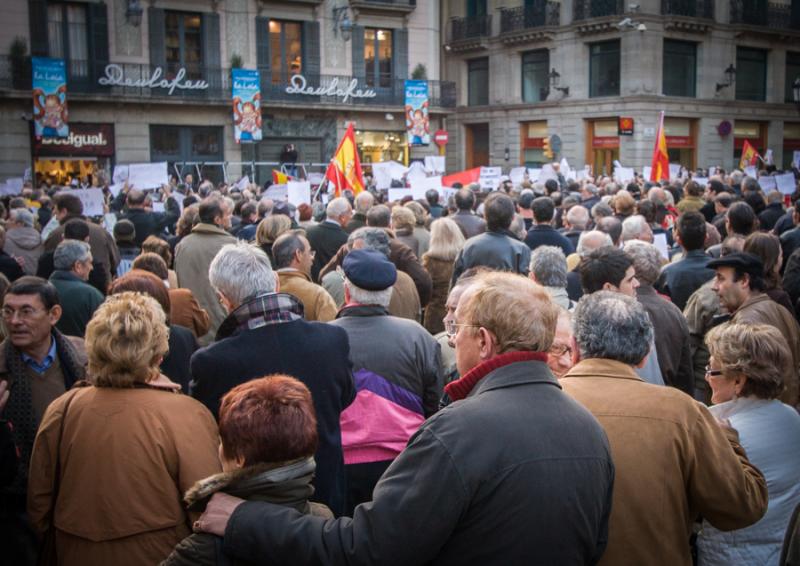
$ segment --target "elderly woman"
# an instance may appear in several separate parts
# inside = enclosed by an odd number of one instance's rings
[[[800,502],[800,416],[794,409],[777,400],[783,389],[784,368],[793,362],[786,340],[778,330],[768,325],[727,324],[711,329],[706,338],[710,356],[706,377],[712,391],[712,412],[719,420],[729,422],[731,427],[738,431],[740,442],[752,464],[762,471],[766,479],[769,497],[768,509],[763,518],[749,527],[729,532],[722,532],[705,523],[698,538],[699,565],[754,564],[777,564],[786,527],[793,510]]]
[[[173,263],[173,256],[169,244],[164,240],[156,236],[152,235],[144,240],[141,247],[141,253],[154,253],[160,256],[164,261],[168,269],[168,276],[166,279],[169,284],[169,288],[173,289],[178,288],[177,276],[175,272],[171,267]]]
[[[167,351],[168,332],[162,307],[150,296],[129,292],[109,297],[98,309],[87,328],[86,340],[89,383],[69,391],[51,403],[43,417],[33,449],[28,490],[28,514],[33,529],[53,540],[60,565],[112,564],[116,566],[155,564],[166,558],[176,544],[191,533],[191,521],[182,504],[181,495],[199,480],[221,470],[217,455],[217,427],[211,413],[196,400],[176,393],[177,387],[159,372],[159,364]]]
[[[398,240],[412,249],[415,255],[420,256],[420,242],[414,234],[414,229],[416,225],[416,219],[413,212],[404,206],[394,206],[391,212],[391,225],[395,235]]]
[[[303,513],[331,519],[333,515],[325,505],[307,501],[314,491],[311,484],[315,468],[314,454],[318,445],[317,423],[309,389],[297,379],[284,375],[272,375],[244,383],[234,388],[222,398],[218,426],[221,440],[219,451],[223,472],[199,481],[186,493],[185,501],[190,511],[202,511],[214,493],[222,492],[248,500],[265,501],[292,508]],[[228,560],[220,560],[218,548],[222,543],[222,538],[206,533],[197,533],[189,536],[178,545],[162,566],[194,566],[200,564],[227,564]]]
[[[256,232],[256,242],[261,249],[266,253],[272,263],[274,263],[274,259],[272,255],[272,246],[279,236],[288,231],[292,228],[292,221],[288,216],[281,214],[275,214],[266,217],[259,223]]]
[[[445,305],[455,260],[465,243],[465,239],[458,225],[452,220],[448,218],[441,218],[434,221],[431,226],[431,237],[429,251],[422,256],[422,264],[431,276],[433,286],[431,299],[424,311],[423,325],[432,335],[444,331],[444,324],[443,319],[446,313]]]
[[[415,217],[415,226],[412,233],[419,243],[419,251],[418,256],[421,257],[429,250],[431,234],[426,227],[428,220],[428,214],[424,206],[416,201],[409,201],[402,206],[412,211]]]

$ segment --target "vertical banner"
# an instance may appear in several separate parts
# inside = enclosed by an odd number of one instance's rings
[[[405,113],[408,142],[409,146],[429,145],[431,137],[430,133],[428,109],[429,105],[428,92],[428,85],[427,81],[421,80],[405,80]]]
[[[35,131],[35,136],[39,138],[65,137],[69,136],[67,104],[66,95],[67,87],[65,63],[60,59],[32,57],[32,81],[33,115]]]
[[[235,67],[232,71],[232,87],[234,127],[234,135],[236,143],[260,141],[262,137],[262,120],[260,106],[261,99],[259,74],[257,70],[239,69]]]

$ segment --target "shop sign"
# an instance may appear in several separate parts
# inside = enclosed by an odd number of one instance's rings
[[[374,98],[378,95],[372,88],[362,89],[358,88],[358,79],[354,78],[344,87],[339,87],[339,78],[335,76],[327,86],[308,86],[306,78],[302,75],[296,74],[291,77],[289,86],[284,90],[288,94],[294,94],[318,96],[324,96],[341,97],[344,104],[351,98]]]
[[[618,124],[618,135],[627,135],[629,136],[634,134],[634,119],[631,117],[620,117]]]
[[[168,89],[168,94],[172,95],[176,88],[180,90],[205,90],[209,88],[208,82],[201,80],[184,80],[186,76],[186,69],[182,67],[179,69],[173,79],[162,78],[163,72],[162,67],[156,67],[153,71],[152,75],[139,78],[134,78],[126,77],[122,66],[115,64],[110,64],[105,67],[105,76],[98,79],[99,84],[105,86],[118,86],[138,88],[159,88]]]
[[[63,156],[80,156],[109,157],[114,155],[114,124],[91,124],[71,123],[69,135],[64,138],[50,138],[34,139],[34,154],[38,156],[56,157]]]
[[[693,139],[689,136],[666,136],[667,146],[671,148],[692,147],[694,146]]]
[[[434,142],[439,146],[445,146],[449,140],[449,136],[447,131],[439,129],[434,134]]]
[[[619,138],[615,136],[595,136],[592,140],[592,148],[615,148],[619,147]]]

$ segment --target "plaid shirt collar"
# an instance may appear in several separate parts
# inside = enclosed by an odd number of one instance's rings
[[[297,298],[291,295],[283,293],[263,293],[250,298],[227,316],[220,326],[215,339],[220,340],[228,337],[240,331],[257,329],[268,325],[285,323],[304,318],[304,308]]]

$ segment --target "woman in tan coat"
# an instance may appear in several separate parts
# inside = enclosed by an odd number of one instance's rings
[[[434,335],[445,330],[443,320],[446,313],[446,302],[455,259],[465,244],[464,236],[457,224],[448,218],[441,218],[434,221],[431,225],[431,235],[429,251],[422,258],[422,264],[431,276],[433,284],[431,299],[425,309],[423,324],[426,329]]]
[[[191,521],[181,502],[182,494],[197,481],[221,470],[217,456],[218,430],[212,415],[201,403],[179,393],[176,385],[159,373],[158,367],[167,349],[167,329],[164,312],[154,298],[129,291],[107,298],[87,326],[86,341],[90,384],[72,389],[54,401],[46,410],[33,447],[28,493],[28,513],[32,526],[41,536],[54,537],[59,565],[111,564],[115,566],[155,564],[166,558],[177,543],[191,533]]]

